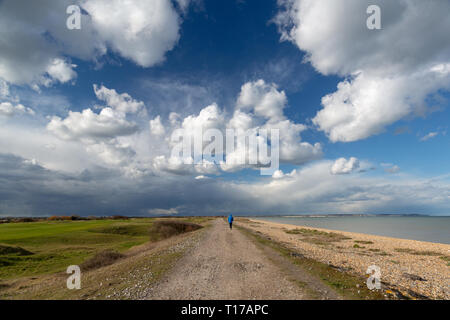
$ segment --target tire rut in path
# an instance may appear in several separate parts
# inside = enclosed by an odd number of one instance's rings
[[[238,300],[259,299],[308,299],[307,294],[297,285],[290,281],[282,270],[268,259],[266,255],[247,237],[237,229],[230,230],[226,222],[221,219],[215,219],[211,224],[198,243],[185,256],[181,258],[167,275],[157,284],[149,289],[147,299],[221,299],[225,300],[234,299]]]

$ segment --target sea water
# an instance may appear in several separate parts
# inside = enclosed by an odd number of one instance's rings
[[[274,217],[258,217],[258,219],[279,223],[320,228],[377,235],[398,238],[432,242],[450,244],[450,217],[414,216],[347,216],[349,217],[341,216],[326,216],[314,217],[290,216],[286,217],[282,216]]]

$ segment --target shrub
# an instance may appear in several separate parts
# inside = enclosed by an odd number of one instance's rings
[[[373,242],[371,241],[355,240],[354,242],[356,243],[363,244],[373,244]]]
[[[81,270],[85,271],[90,270],[97,269],[112,264],[118,260],[124,257],[124,255],[116,251],[112,250],[105,250],[98,253],[89,259],[84,262],[80,265]]]
[[[18,218],[14,220],[16,221],[14,222],[32,222],[36,221],[36,219],[30,218]]]
[[[429,251],[425,250],[425,251],[416,250],[407,248],[395,248],[394,250],[398,252],[404,253],[408,253],[414,255],[434,256],[440,256],[441,254],[437,252]]]
[[[34,254],[33,253],[27,250],[20,247],[14,247],[10,246],[0,245],[0,255],[7,255],[11,254],[23,256],[30,255]]]
[[[150,235],[152,240],[156,240],[165,239],[177,235],[188,232],[194,231],[203,227],[193,223],[178,221],[167,221],[161,220],[163,221],[156,221],[153,225],[150,231]]]
[[[310,229],[302,228],[300,229],[296,228],[291,230],[284,230],[287,234],[300,235],[302,241],[308,242],[321,245],[326,245],[332,242],[338,242],[351,239],[351,238],[344,236],[344,235],[332,232],[327,232],[321,231],[314,229]]]
[[[109,217],[114,220],[127,220],[130,218],[128,217],[119,215],[116,215]]]
[[[47,219],[47,220],[52,221],[66,221],[79,220],[83,219],[81,217],[73,215],[74,216],[52,216],[48,218]]]

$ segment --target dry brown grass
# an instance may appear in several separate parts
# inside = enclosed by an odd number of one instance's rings
[[[329,244],[333,242],[338,242],[344,240],[348,240],[352,239],[341,234],[330,232],[326,232],[313,229],[307,229],[303,228],[299,229],[285,230],[286,233],[290,234],[301,235],[301,241],[309,242],[311,243],[325,245]]]
[[[420,251],[422,250],[415,250],[407,248],[395,248],[394,250],[398,252],[411,254],[414,255],[434,256],[439,256],[442,255],[438,252],[437,252],[426,250]]]
[[[375,242],[370,241],[356,240],[353,242],[360,244],[372,244]]]
[[[80,267],[84,271],[96,269],[109,265],[113,264],[113,263],[122,258],[126,256],[114,250],[106,250],[98,253],[96,255],[82,263]]]
[[[194,231],[203,227],[197,224],[187,222],[179,221],[162,220],[155,222],[150,230],[150,234],[151,240],[155,241],[165,239],[177,235],[188,232]]]

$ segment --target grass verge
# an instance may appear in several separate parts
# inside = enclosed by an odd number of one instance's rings
[[[440,256],[441,254],[437,252],[431,251],[420,251],[407,248],[395,248],[395,250],[396,252],[412,254],[413,255],[434,256]]]
[[[373,242],[371,241],[355,240],[354,242],[360,244],[373,244]]]
[[[307,242],[320,245],[327,245],[334,242],[338,242],[344,240],[348,240],[352,239],[341,234],[330,232],[326,232],[313,229],[297,228],[296,229],[286,230],[284,231],[288,234],[299,235],[301,241]]]

